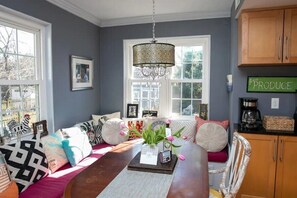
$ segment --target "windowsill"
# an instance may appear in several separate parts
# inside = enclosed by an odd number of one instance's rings
[[[25,140],[29,140],[33,138],[33,133],[26,133],[28,134],[23,134],[20,139],[20,141]],[[10,144],[17,143],[17,137],[13,137],[9,142],[5,142],[4,144]]]

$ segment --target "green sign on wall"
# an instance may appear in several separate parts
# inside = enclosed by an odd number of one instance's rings
[[[296,93],[297,91],[297,77],[261,77],[249,76],[247,80],[247,92],[253,92],[272,93]]]

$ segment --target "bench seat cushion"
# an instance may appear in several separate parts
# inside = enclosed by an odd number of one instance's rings
[[[228,159],[228,146],[226,146],[222,151],[216,152],[208,152],[208,161],[211,162],[222,162],[222,163],[227,161]]]
[[[72,178],[85,169],[91,164],[104,155],[104,154],[112,149],[111,145],[104,143],[102,144],[96,145],[93,147],[93,151],[91,155],[85,158],[74,167],[73,167],[68,163],[62,167],[54,173],[42,179],[36,183],[28,187],[25,191],[20,194],[19,198],[60,198],[63,196],[64,190]]]

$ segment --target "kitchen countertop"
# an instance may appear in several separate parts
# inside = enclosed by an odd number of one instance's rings
[[[266,130],[265,128],[261,127],[260,127],[257,129],[249,129],[243,128],[240,124],[236,123],[235,125],[234,123],[234,130],[238,131],[240,133],[245,133],[256,134],[273,135],[278,135],[293,136],[297,136],[297,132],[287,131],[274,131]]]

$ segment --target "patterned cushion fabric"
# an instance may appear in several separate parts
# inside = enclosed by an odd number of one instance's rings
[[[199,129],[196,135],[196,143],[202,147],[209,152],[217,152],[223,150],[226,146],[228,142],[228,136],[227,132],[222,126],[215,123],[204,123]]]
[[[36,135],[36,139],[28,140],[23,140],[14,144],[10,144],[6,145],[0,147],[0,151],[5,155],[5,159],[7,163],[10,174],[12,179],[16,181],[20,192],[24,191],[27,187],[36,182],[48,174],[48,165],[46,157],[44,153],[42,145],[40,139],[40,135]]]
[[[102,115],[92,115],[93,122],[94,126],[98,125],[98,121],[102,119],[106,120],[105,121],[112,118],[119,118],[120,120],[120,112],[116,112],[114,113]]]
[[[8,187],[10,183],[10,179],[9,172],[8,172],[6,163],[3,155],[1,153],[0,156],[0,193],[8,188]]]
[[[86,134],[79,134],[81,135],[76,135],[62,141],[62,145],[68,159],[71,165],[71,166],[75,166],[83,159],[91,154],[92,150],[92,148],[89,142],[88,138]]]
[[[196,133],[196,121],[194,120],[171,120],[170,126],[172,133],[173,133],[179,130],[183,127],[185,127],[183,131],[181,132],[182,136],[186,136],[188,141],[194,142],[194,138]]]
[[[0,192],[0,197],[3,198],[17,198],[19,194],[19,190],[17,185],[15,181],[11,181],[8,186],[7,189],[2,192]]]
[[[102,136],[105,142],[112,145],[116,145],[125,141],[128,140],[128,136],[124,136],[120,135],[120,131],[122,130],[121,125],[124,124],[124,121],[120,119],[116,118],[111,118],[113,119],[110,119],[103,125],[102,130]]]
[[[93,146],[99,144],[104,143],[103,139],[102,138],[101,132],[102,126],[103,125],[101,121],[100,120],[100,124],[93,126],[93,120],[89,120],[91,121],[88,121],[76,124],[75,126],[80,127],[81,130],[85,132],[88,136],[90,144]]]
[[[55,132],[57,133],[53,133],[49,135],[42,138],[41,139],[42,145],[43,143],[44,151],[48,161],[48,165],[51,172],[52,173],[53,173],[59,169],[61,167],[67,163],[68,163],[68,160],[66,155],[63,149],[62,144],[62,140],[63,140],[61,136],[60,131]]]

